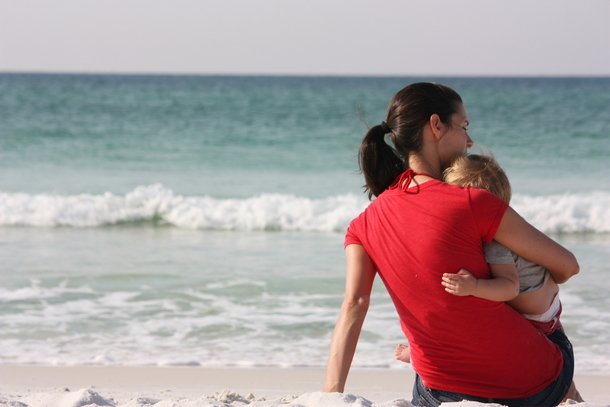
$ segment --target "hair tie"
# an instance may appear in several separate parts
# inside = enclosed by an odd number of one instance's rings
[[[385,121],[382,121],[380,125],[385,134],[393,132],[392,131],[392,130]]]

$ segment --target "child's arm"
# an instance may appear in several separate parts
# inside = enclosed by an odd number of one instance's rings
[[[464,269],[455,274],[449,273],[443,274],[442,280],[441,284],[445,287],[445,291],[455,295],[462,296],[472,295],[476,297],[494,301],[503,302],[513,300],[519,293],[519,282],[517,270],[514,264],[489,264],[493,278],[489,279],[477,279],[471,273]]]

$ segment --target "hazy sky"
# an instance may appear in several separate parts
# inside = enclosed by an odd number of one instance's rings
[[[242,74],[484,75],[610,75],[610,0],[268,0],[0,0],[0,71],[191,73]]]

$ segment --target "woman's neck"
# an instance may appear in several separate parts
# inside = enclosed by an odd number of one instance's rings
[[[410,154],[408,160],[410,170],[411,169],[416,173],[420,173],[428,175],[440,180],[442,177],[442,173],[440,164],[428,159],[420,154]]]

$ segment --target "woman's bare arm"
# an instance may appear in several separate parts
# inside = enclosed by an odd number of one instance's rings
[[[568,250],[535,228],[526,221],[511,208],[509,207],[503,217],[494,239],[501,243],[520,256],[526,259],[542,266],[548,269],[554,281],[559,284],[566,282],[568,279],[579,272],[579,265],[574,255]]]
[[[343,303],[336,323],[331,342],[326,372],[326,377],[323,390],[329,392],[343,392],[361,330],[369,305],[373,282],[376,272],[372,262],[362,246],[353,244],[346,247],[346,258],[347,264],[345,293]]]

